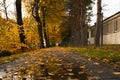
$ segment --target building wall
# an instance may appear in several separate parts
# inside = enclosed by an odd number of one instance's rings
[[[118,15],[113,17],[109,19],[104,21],[103,24],[103,34],[106,35],[111,34],[116,32],[120,32],[120,14]],[[115,26],[117,26],[117,31],[115,31]]]
[[[107,35],[103,35],[103,44],[120,44],[120,32],[116,32],[118,33],[115,33]],[[92,37],[88,39],[88,44],[94,44],[94,37]]]
[[[90,45],[94,44],[94,37],[90,37],[92,38],[88,38],[88,44]]]
[[[120,44],[120,32],[115,32],[117,33],[113,33],[108,35],[104,35],[103,38],[103,44]]]

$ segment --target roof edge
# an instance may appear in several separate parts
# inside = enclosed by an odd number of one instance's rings
[[[120,11],[110,16],[103,20],[104,21],[105,21],[118,14],[120,14]]]

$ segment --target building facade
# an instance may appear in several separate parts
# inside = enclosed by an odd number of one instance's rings
[[[104,20],[103,21],[103,44],[120,44],[120,12],[117,12],[117,13],[109,17]],[[88,44],[94,44],[94,37],[95,31],[95,27],[91,27],[93,28],[89,29],[89,33]]]

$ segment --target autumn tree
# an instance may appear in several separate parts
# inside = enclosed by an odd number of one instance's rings
[[[47,27],[48,31],[48,35],[51,43],[53,44],[60,43],[62,38],[60,32],[60,25],[64,20],[65,15],[66,17],[65,11],[64,0],[48,0],[46,3],[47,7],[46,20],[48,26]]]
[[[38,0],[40,1],[36,0],[31,1],[27,0],[28,1],[24,0],[23,0],[25,4],[26,7],[25,7],[29,13],[31,12],[33,13],[31,13],[35,20],[36,20],[36,17],[39,16],[40,20],[41,27],[42,29],[40,31],[43,38],[42,41],[44,40],[46,44],[46,46],[49,46],[51,42],[58,43],[56,42],[60,42],[60,36],[61,38],[60,34],[59,36],[57,35],[61,33],[57,32],[59,31],[59,26],[63,19],[63,16],[65,16],[64,3],[64,1],[62,0]],[[32,8],[29,7],[33,6],[32,7]],[[39,10],[38,11],[38,12],[35,11]],[[37,9],[38,8],[40,9]]]
[[[33,17],[25,17],[24,19],[23,17],[24,26],[26,37],[26,42],[27,40],[26,45],[27,45],[29,49],[39,49],[39,39],[38,30],[37,23],[34,19]]]
[[[21,45],[19,41],[20,41],[19,38],[18,30],[16,26],[19,26],[15,23],[13,23],[10,21],[4,20],[1,16],[0,19],[0,49],[3,50],[9,50],[13,52],[14,51],[21,48]]]
[[[45,26],[45,21],[42,17],[41,15],[43,15],[42,13],[46,12],[42,9],[44,8],[41,8],[41,0],[26,0],[28,1],[24,0],[23,0],[27,14],[30,15],[27,17],[31,19],[36,22],[34,22],[34,23],[38,22],[36,23],[38,24],[33,26],[37,26],[38,28],[38,32],[37,30],[39,37],[39,46],[40,48],[44,48],[45,46],[44,41],[44,37],[43,32],[44,34],[43,30],[44,32],[43,23]],[[34,24],[30,24],[29,26],[32,26]],[[43,22],[44,20],[44,24]],[[43,11],[42,12],[42,10],[43,10]],[[44,16],[44,17],[45,17],[46,16]],[[27,26],[28,26],[28,25],[27,25]]]
[[[37,22],[38,24],[38,29],[40,40],[40,48],[44,48],[44,44],[43,41],[44,43],[43,39],[43,35],[42,31],[43,33],[42,22],[39,11],[40,9],[40,5],[39,7],[40,0],[34,0],[32,7],[32,15]]]
[[[46,1],[44,1],[40,3],[42,4],[40,5],[41,7],[41,12],[42,16],[41,14],[42,19],[42,23],[43,31],[44,41],[46,45],[44,46],[46,47],[50,47],[49,36],[48,38],[47,29],[46,22],[46,18],[47,14],[46,16],[47,11],[47,7],[46,4],[47,6]]]

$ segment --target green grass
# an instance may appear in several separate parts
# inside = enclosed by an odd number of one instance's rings
[[[96,48],[92,47],[88,48],[73,48],[69,47],[71,48],[66,48],[74,52],[77,52],[78,54],[82,54],[90,57],[101,61],[107,62],[111,62],[115,61],[115,62],[119,61],[120,63],[120,52],[119,48],[112,48],[114,47],[110,48],[112,47],[108,48],[108,46],[106,50],[106,47],[102,48]],[[15,54],[11,56],[3,57],[0,58],[0,64],[4,62],[12,60],[25,56],[29,54],[31,52],[27,52],[25,53],[21,53]]]
[[[96,48],[89,49],[91,48],[72,48],[69,50],[71,50],[78,53],[83,54],[87,56],[91,57],[98,60],[109,62],[116,61],[120,61],[120,53],[117,49],[116,51],[112,50],[107,50],[99,48],[94,49]]]

